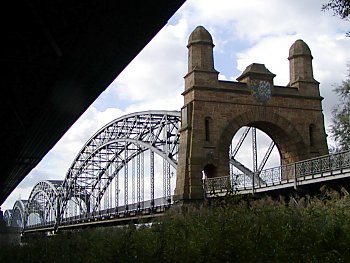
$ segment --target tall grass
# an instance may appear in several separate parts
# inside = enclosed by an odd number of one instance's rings
[[[335,192],[325,190],[317,197],[308,197],[273,200],[268,197],[256,200],[250,198],[228,197],[204,206],[200,209],[192,208],[186,213],[171,211],[160,221],[154,223],[152,227],[142,227],[137,229],[132,225],[122,228],[109,228],[87,229],[80,232],[68,234],[62,233],[52,238],[43,238],[39,240],[35,240],[24,246],[16,247],[12,246],[0,248],[0,262],[107,262],[350,262],[350,198]]]

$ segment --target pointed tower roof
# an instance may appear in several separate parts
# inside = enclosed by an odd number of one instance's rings
[[[307,44],[302,40],[301,39],[297,39],[290,48],[289,52],[289,56],[288,59],[290,59],[297,56],[310,56],[312,59],[311,51]]]
[[[196,43],[206,43],[211,45],[214,46],[212,37],[210,33],[202,26],[197,26],[190,36],[189,35],[188,46],[189,46]]]

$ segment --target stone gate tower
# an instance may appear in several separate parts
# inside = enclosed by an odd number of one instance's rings
[[[203,198],[202,182],[202,170],[208,178],[229,175],[229,146],[234,135],[243,126],[255,127],[263,131],[273,139],[277,146],[283,164],[290,163],[313,157],[327,154],[328,150],[321,103],[323,98],[319,94],[319,83],[313,78],[312,59],[311,51],[304,41],[298,40],[292,45],[289,51],[290,73],[290,83],[286,86],[275,86],[273,80],[275,76],[262,64],[254,63],[248,66],[235,82],[218,80],[218,73],[214,68],[213,49],[214,45],[210,34],[203,26],[198,26],[190,35],[188,43],[188,72],[185,77],[184,104],[182,108],[182,126],[180,132],[180,142],[175,199],[180,200],[194,200]]]

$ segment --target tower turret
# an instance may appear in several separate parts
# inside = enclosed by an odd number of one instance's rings
[[[212,37],[208,31],[202,26],[197,26],[194,30],[189,37],[187,48],[188,48],[188,73],[185,77],[186,84],[186,88],[196,85],[203,85],[205,86],[210,85],[218,80],[218,72],[214,69],[214,65],[213,50],[214,46]]]
[[[289,57],[288,57],[290,64],[290,79],[289,86],[297,87],[300,88],[300,83],[302,82],[315,83],[319,83],[314,79],[313,75],[312,60],[313,58],[311,54],[310,48],[308,46],[303,40],[299,39],[299,40],[295,41],[291,47],[289,51]]]
[[[193,70],[198,70],[213,71],[214,69],[213,48],[214,46],[212,38],[209,32],[202,26],[198,26],[190,35],[187,47],[188,49],[188,72],[191,72]]]

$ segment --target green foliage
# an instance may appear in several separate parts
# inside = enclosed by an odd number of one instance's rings
[[[340,17],[340,18],[345,20],[349,20],[350,10],[350,1],[348,0],[331,0],[327,3],[322,5],[322,6],[321,10],[326,11],[333,11],[333,14]],[[346,32],[348,33],[346,34],[349,38],[350,35],[350,32]]]
[[[332,10],[334,15],[336,15],[340,17],[342,19],[348,20],[349,19],[350,11],[350,1],[348,0],[330,0],[328,3],[324,4],[323,4],[321,9],[324,11],[327,10]]]
[[[350,145],[350,71],[348,71],[348,78],[342,82],[342,84],[336,87],[334,90],[340,99],[338,105],[333,109],[332,114],[332,123],[330,129],[331,135],[337,144],[335,151],[339,151],[348,150]]]
[[[274,200],[268,197],[257,200],[251,198],[229,197],[216,201],[200,209],[194,208],[183,214],[171,210],[161,221],[153,223],[152,227],[145,226],[138,228],[134,226],[92,229],[88,229],[70,234],[62,233],[52,238],[42,238],[20,247],[0,247],[0,262],[128,262],[349,262],[350,258],[350,201],[349,197],[324,189],[319,197],[308,197]]]

